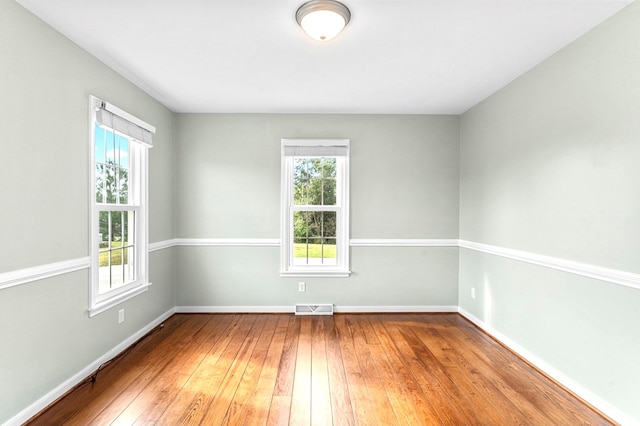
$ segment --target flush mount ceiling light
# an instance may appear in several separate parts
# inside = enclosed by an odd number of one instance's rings
[[[349,9],[343,4],[334,0],[312,0],[300,6],[296,13],[296,19],[298,23],[309,36],[314,39],[320,41],[327,41],[337,36],[350,20],[351,16]]]

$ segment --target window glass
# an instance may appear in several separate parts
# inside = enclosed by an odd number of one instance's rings
[[[336,265],[336,212],[326,211],[293,211],[294,233],[293,263],[296,265]]]
[[[294,205],[335,205],[336,201],[336,158],[328,158],[324,157],[316,158],[302,158],[296,157],[294,160],[294,173],[293,177],[294,185]]]

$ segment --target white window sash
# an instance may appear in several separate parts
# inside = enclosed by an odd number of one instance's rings
[[[339,211],[342,207],[339,205],[291,205],[290,208],[291,211],[299,211],[326,212]]]
[[[117,204],[97,203],[95,199],[95,129],[91,126],[91,159],[93,166],[91,170],[90,198],[91,206],[91,263],[92,267],[89,297],[89,316],[93,316],[145,291],[151,284],[148,280],[148,222],[147,217],[148,191],[148,148],[152,147],[150,135],[156,131],[154,127],[116,107],[92,96],[90,103],[91,111],[91,123],[96,123],[127,138],[135,143],[130,144],[131,156],[130,160],[129,189],[130,193],[129,202],[125,204]],[[134,238],[135,252],[135,280],[100,294],[99,285],[99,236],[96,228],[100,211],[130,211],[135,211],[135,233]],[[104,122],[104,118],[108,116],[105,111],[113,117],[117,117],[116,122],[123,120],[130,124],[119,129],[112,128],[113,121]],[[149,133],[149,137],[140,134],[139,128]]]
[[[350,276],[349,265],[349,226],[348,222],[349,214],[348,208],[349,186],[349,139],[282,139],[281,223],[281,276],[329,277],[346,277]],[[323,211],[336,212],[336,265],[293,265],[293,211]],[[294,205],[293,200],[293,171],[294,157],[336,157],[336,205]]]

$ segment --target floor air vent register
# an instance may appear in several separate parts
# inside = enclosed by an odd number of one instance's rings
[[[333,315],[334,311],[333,304],[295,304],[295,315]]]

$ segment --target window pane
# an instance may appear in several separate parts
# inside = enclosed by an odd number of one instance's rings
[[[117,165],[116,188],[116,199],[119,204],[129,204],[129,169],[129,141],[125,138],[121,136],[116,136],[116,140],[114,156],[116,167]]]
[[[119,211],[115,211],[110,213],[111,226],[111,230],[110,239],[111,247],[113,248],[115,243],[120,243],[122,238],[122,228],[124,212]]]
[[[128,170],[124,169],[119,169],[119,177],[118,181],[119,185],[118,191],[119,199],[119,204],[129,204],[129,175]]]
[[[135,211],[129,210],[120,211],[99,211],[99,251],[98,262],[99,292],[102,293],[135,280],[135,240],[134,235]]]
[[[104,139],[105,159],[105,163],[110,164],[115,164],[115,136],[111,131],[104,130]]]
[[[326,239],[331,238],[335,240],[336,236],[336,212],[320,212],[322,215],[322,231],[321,236]]]
[[[308,165],[309,159],[303,158],[296,158],[294,161],[294,173],[293,177],[294,187],[294,204],[299,205],[308,205],[309,189],[309,184],[310,178]]]
[[[322,205],[336,205],[336,179],[323,179],[322,184],[323,182],[322,189]]]
[[[322,157],[322,164],[321,168],[322,174],[322,178],[327,179],[333,178],[334,180],[336,177],[336,158]]]
[[[294,205],[335,205],[336,201],[336,158],[294,158],[294,174],[293,178],[294,186]]]
[[[109,253],[108,251],[104,253],[100,253],[100,265],[98,270],[99,280],[99,293],[103,293],[111,289],[111,269],[109,263]]]
[[[322,205],[336,205],[336,158],[322,158],[321,164],[322,190]]]
[[[96,201],[98,203],[104,203],[105,190],[106,180],[105,168],[104,164],[96,164],[95,176],[96,182],[95,181]]]
[[[336,265],[336,212],[323,212],[295,211],[293,215],[294,225],[294,242],[293,265]]]
[[[129,169],[129,140],[123,137],[119,136],[117,137],[118,143],[118,154],[117,152],[118,164],[119,166],[125,169]]]
[[[308,235],[308,216],[309,212],[295,211],[293,214],[294,234],[294,238],[306,238]]]
[[[106,163],[105,148],[106,137],[105,130],[101,128],[96,124],[94,129],[95,133],[94,141],[95,145],[95,163]]]
[[[108,248],[109,244],[108,243],[110,239],[110,229],[109,216],[109,212],[103,211],[99,211],[99,233],[100,249]]]
[[[134,228],[135,220],[135,211],[128,211],[124,213],[123,221],[124,220],[122,228],[122,236],[121,240],[123,245],[127,246],[134,245],[134,240],[135,232]]]
[[[109,204],[115,204],[116,202],[117,187],[116,174],[117,173],[116,168],[112,165],[104,165],[104,184],[105,188],[104,190],[105,196],[103,202]]]
[[[118,249],[112,250],[110,255],[111,259],[111,288],[124,284],[122,269],[123,250],[119,248]]]
[[[322,245],[322,264],[327,265],[337,265],[336,254],[336,243],[335,239],[324,239]]]
[[[135,280],[134,269],[134,262],[135,258],[134,253],[134,247],[130,246],[131,247],[123,247],[123,279],[125,283]]]
[[[130,176],[129,170],[130,158],[130,141],[126,138],[116,135],[109,131],[96,126],[95,129],[95,153],[96,175],[95,187],[96,195],[96,202],[100,203],[115,204],[130,204],[129,186]]]

